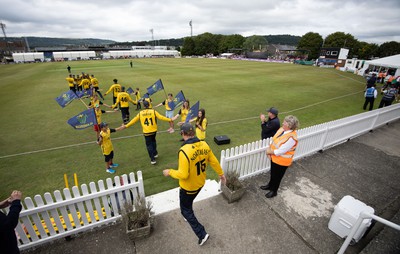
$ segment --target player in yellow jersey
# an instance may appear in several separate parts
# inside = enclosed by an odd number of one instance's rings
[[[78,76],[77,74],[75,80],[76,86],[76,90],[78,91],[82,91],[82,84],[81,86],[82,75],[81,77],[78,73]]]
[[[119,103],[119,107],[121,111],[122,119],[124,124],[127,124],[129,121],[130,116],[129,107],[129,102],[130,102],[135,105],[136,105],[136,101],[133,101],[130,96],[126,91],[125,93],[125,87],[122,87],[120,93],[118,93],[117,99],[114,105],[112,105],[113,110]]]
[[[194,127],[188,123],[184,123],[181,127],[181,134],[184,140],[184,142],[178,153],[178,170],[168,169],[163,170],[163,175],[172,177],[179,180],[180,191],[179,193],[181,213],[190,225],[197,236],[199,245],[203,245],[209,237],[203,225],[196,219],[193,209],[193,202],[194,200],[201,190],[205,183],[206,177],[206,168],[209,163],[219,176],[222,183],[224,184],[226,180],[222,169],[216,157],[208,145],[205,141],[200,141],[195,135]]]
[[[100,97],[103,101],[104,99],[104,98],[99,89],[99,83],[97,78],[92,74],[90,79],[92,87],[95,91]]]
[[[151,160],[151,164],[156,164],[156,160],[155,160],[158,156],[156,140],[157,128],[157,119],[164,121],[171,122],[172,120],[160,114],[156,110],[148,108],[150,105],[148,101],[144,100],[143,103],[144,108],[127,124],[121,126],[115,129],[118,130],[122,130],[131,126],[140,121],[142,127],[146,145],[149,156]]]
[[[118,80],[116,79],[113,80],[114,83],[108,90],[104,95],[105,96],[112,91],[113,93],[113,104],[115,104],[117,97],[118,94],[121,90],[121,86],[122,85],[118,84]]]
[[[69,89],[73,91],[74,92],[75,92],[75,88],[74,79],[71,74],[66,78],[66,79],[68,83],[69,87]]]
[[[85,90],[89,90],[91,83],[89,78],[85,75],[84,75],[81,81],[80,86],[82,86],[82,89]]]
[[[106,172],[111,173],[115,173],[115,170],[112,168],[118,167],[118,164],[114,164],[113,161],[114,154],[113,147],[111,140],[111,133],[115,132],[118,130],[116,129],[112,129],[108,128],[108,124],[104,122],[103,121],[100,125],[101,130],[100,135],[98,139],[97,144],[101,146],[102,151],[105,158],[106,170]]]

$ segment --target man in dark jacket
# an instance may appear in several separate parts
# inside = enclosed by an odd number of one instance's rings
[[[7,215],[0,211],[0,252],[3,253],[15,254],[20,253],[18,247],[17,240],[14,229],[18,225],[19,216],[22,206],[20,202],[22,195],[21,191],[14,190],[11,194],[11,196],[5,200],[0,202],[0,208],[4,208],[10,206],[9,211]]]
[[[267,120],[265,115],[264,114],[260,114],[261,126],[262,129],[261,134],[261,140],[266,139],[274,136],[276,132],[280,127],[280,122],[278,116],[278,111],[276,108],[272,107],[271,108],[267,110],[268,114],[268,120]]]

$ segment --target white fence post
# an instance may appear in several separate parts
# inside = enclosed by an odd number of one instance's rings
[[[40,195],[34,197],[36,205],[31,198],[27,197],[21,204],[27,209],[23,209],[20,214],[20,221],[16,228],[19,239],[19,248],[22,250],[60,238],[87,230],[108,223],[114,222],[120,218],[119,210],[124,201],[131,202],[131,193],[138,193],[141,197],[145,197],[143,181],[141,171],[137,171],[138,181],[135,181],[134,173],[130,173],[129,177],[130,181],[126,175],[114,177],[114,184],[111,178],[106,179],[107,185],[106,189],[102,180],[98,181],[98,191],[95,182],[89,183],[89,189],[86,184],[82,184],[80,189],[76,186],[72,187],[73,196],[72,198],[70,189],[65,188],[63,191],[65,199],[64,200],[59,190],[54,192],[54,197],[49,193],[44,194],[45,203]],[[132,198],[138,198],[134,194]]]

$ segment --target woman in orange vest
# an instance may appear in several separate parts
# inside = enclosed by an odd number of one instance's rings
[[[271,198],[276,196],[279,188],[280,183],[287,169],[292,163],[294,155],[298,142],[296,129],[297,129],[299,125],[299,120],[294,116],[290,115],[285,117],[281,127],[276,133],[273,137],[270,145],[267,149],[266,153],[269,159],[271,159],[271,175],[269,183],[265,185],[259,187],[263,190],[270,190],[266,195],[267,198]]]

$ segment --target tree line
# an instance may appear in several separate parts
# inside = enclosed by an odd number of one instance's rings
[[[400,43],[395,41],[386,42],[380,45],[373,43],[369,43],[357,40],[353,35],[342,32],[336,32],[331,34],[324,38],[319,33],[309,32],[297,39],[297,43],[282,43],[273,42],[270,44],[284,44],[297,46],[297,49],[308,52],[308,60],[318,59],[321,47],[341,47],[349,49],[349,53],[348,58],[369,59],[377,57],[383,57],[400,54]],[[210,54],[217,55],[228,52],[238,53],[258,51],[262,51],[266,49],[269,43],[266,36],[262,36],[254,35],[247,38],[237,34],[231,35],[225,35],[205,33],[196,36],[184,38],[181,53],[185,56],[198,55],[198,56]],[[290,35],[284,39],[293,39]]]

